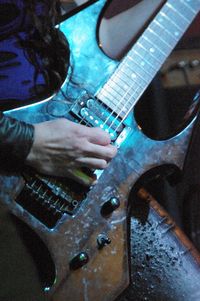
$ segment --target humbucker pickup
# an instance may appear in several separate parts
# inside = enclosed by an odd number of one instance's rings
[[[70,113],[79,121],[77,122],[81,122],[86,125],[92,127],[99,127],[109,133],[111,138],[112,142],[115,142],[122,131],[123,131],[124,127],[120,117],[114,112],[96,98],[87,94],[86,94],[81,97],[81,99],[76,102],[72,107],[70,111]]]

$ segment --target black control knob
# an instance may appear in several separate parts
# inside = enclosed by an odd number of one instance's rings
[[[101,213],[103,216],[107,216],[109,215],[120,206],[120,202],[118,198],[114,197],[111,198],[111,199],[104,203],[101,209]]]
[[[88,255],[86,252],[81,252],[75,256],[70,262],[69,265],[70,265],[70,269],[74,270],[80,268],[86,264],[87,264],[89,260],[89,256]]]
[[[97,240],[98,248],[100,249],[107,245],[108,244],[112,243],[111,242],[110,238],[105,234],[100,234],[97,236]]]

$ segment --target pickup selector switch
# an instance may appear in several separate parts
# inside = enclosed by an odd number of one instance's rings
[[[105,234],[99,234],[97,237],[97,244],[99,249],[100,249],[107,245],[111,243],[111,241],[109,237]]]

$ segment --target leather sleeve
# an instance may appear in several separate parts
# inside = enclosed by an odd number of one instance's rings
[[[0,112],[0,170],[7,172],[20,172],[23,168],[25,160],[29,152],[33,142],[34,133],[34,129],[33,125],[31,125],[4,115],[4,114]]]

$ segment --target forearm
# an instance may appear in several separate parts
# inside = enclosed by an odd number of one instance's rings
[[[29,152],[33,142],[34,130],[33,126],[25,123],[6,116],[0,112],[0,170],[7,171],[21,171],[24,165],[24,162]]]

